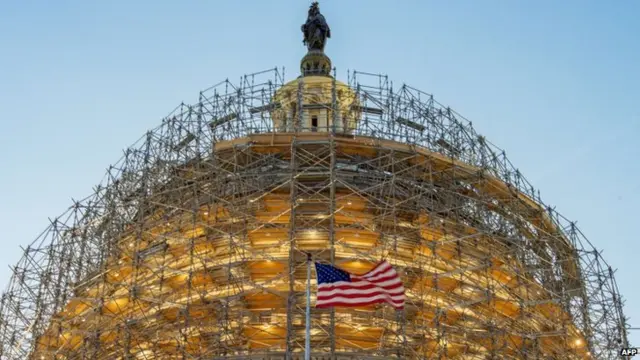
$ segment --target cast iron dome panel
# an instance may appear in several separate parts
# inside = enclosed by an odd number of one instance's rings
[[[355,128],[330,126],[314,133],[299,120],[294,130],[277,128],[272,119],[284,81],[277,70],[245,76],[240,84],[224,83],[202,92],[194,105],[181,105],[130,149],[110,170],[94,194],[76,203],[33,242],[16,268],[0,305],[1,359],[202,359],[221,358],[264,359],[301,358],[304,340],[305,252],[354,272],[365,271],[384,257],[401,273],[407,292],[407,307],[401,314],[385,306],[331,310],[312,309],[312,358],[369,359],[401,358],[410,359],[611,359],[627,341],[621,302],[611,270],[574,225],[543,204],[535,190],[495,147],[473,130],[469,122],[423,93],[405,85],[392,90],[387,78],[354,72],[347,85],[328,80],[334,94],[327,97],[303,84],[287,97],[299,99],[297,116],[304,117],[303,108],[348,117],[337,109],[359,114]],[[339,86],[348,86],[353,95],[337,97]]]

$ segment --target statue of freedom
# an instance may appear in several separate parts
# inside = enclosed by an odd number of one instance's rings
[[[326,40],[331,37],[330,29],[324,17],[320,12],[318,2],[313,2],[309,9],[307,21],[302,27],[302,31],[304,35],[303,45],[304,43],[309,51],[316,50],[324,51]]]

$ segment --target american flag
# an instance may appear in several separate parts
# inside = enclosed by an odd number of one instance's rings
[[[324,308],[336,306],[346,307],[363,306],[378,303],[387,303],[399,310],[403,309],[405,300],[404,287],[398,274],[388,262],[384,261],[365,274],[361,275],[355,275],[329,265],[315,263],[318,286],[316,308]]]

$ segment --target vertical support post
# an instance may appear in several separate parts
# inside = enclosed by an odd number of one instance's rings
[[[305,348],[305,360],[310,360],[310,331],[311,325],[310,327],[311,317],[311,299],[310,301],[311,293],[310,281],[311,277],[311,265],[312,261],[311,254],[307,252],[307,274],[306,297],[306,325]]]
[[[287,304],[287,321],[286,344],[286,360],[293,360],[295,336],[293,325],[294,310],[297,302],[295,290],[296,246],[296,219],[297,197],[297,160],[296,162],[297,155],[296,151],[297,147],[297,141],[295,135],[291,143],[291,156],[290,167],[291,171],[290,184],[290,203],[291,209],[290,213],[289,234],[290,247],[289,248],[289,290]]]
[[[332,97],[331,122],[330,131],[332,136],[336,133],[338,114],[336,84],[336,71],[334,67],[333,71],[334,73],[332,79]],[[327,121],[329,121],[329,119],[327,116]]]
[[[336,153],[335,140],[336,126],[338,119],[337,94],[335,76],[336,78],[335,67],[334,70],[334,75],[332,83],[332,128],[329,136],[330,166],[330,217],[329,222],[330,258],[331,266],[335,266],[335,223],[336,201]],[[336,345],[335,326],[335,308],[332,306],[330,314],[330,359],[335,360],[335,349]],[[344,121],[341,130],[344,134]]]

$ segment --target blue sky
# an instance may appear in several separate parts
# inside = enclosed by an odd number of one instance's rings
[[[640,289],[637,285],[637,210],[640,199],[640,114],[639,103],[640,25],[640,2],[632,1],[425,1],[324,0],[320,5],[331,26],[333,37],[326,48],[343,81],[349,69],[388,74],[395,84],[407,83],[431,94],[472,121],[477,131],[505,150],[509,158],[539,190],[546,202],[574,221],[617,270],[617,278],[632,325],[640,327]],[[304,54],[300,31],[310,0],[245,1],[41,1],[0,2],[0,247],[0,287],[4,289],[10,274],[8,267],[20,259],[20,246],[26,246],[47,226],[49,217],[55,217],[71,205],[71,198],[83,198],[100,180],[109,164],[116,161],[126,148],[182,101],[196,102],[198,91],[221,80],[284,65],[289,79],[297,75],[298,61]],[[633,343],[640,344],[640,332],[630,333]]]

